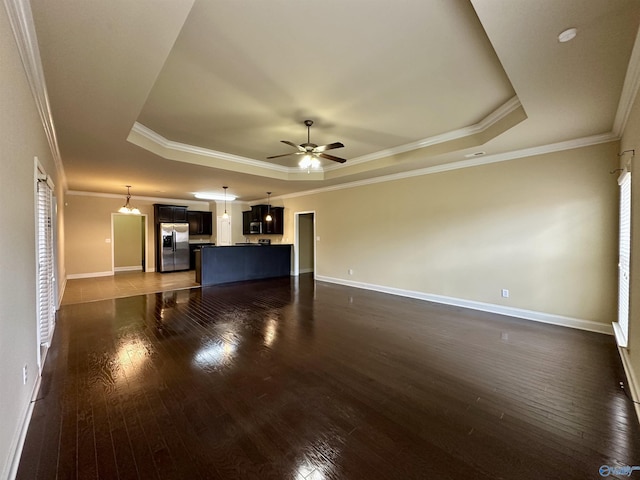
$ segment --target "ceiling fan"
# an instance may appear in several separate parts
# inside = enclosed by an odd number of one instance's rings
[[[338,157],[325,153],[328,150],[345,147],[341,142],[335,142],[330,144],[319,146],[310,142],[310,128],[313,124],[313,120],[305,120],[304,123],[307,127],[308,131],[308,135],[307,142],[299,145],[289,141],[284,140],[280,141],[295,148],[299,151],[267,157],[267,159],[272,159],[292,155],[304,155],[303,159],[299,162],[302,168],[309,168],[310,165],[314,168],[320,167],[318,157],[341,163],[345,163],[346,159]]]

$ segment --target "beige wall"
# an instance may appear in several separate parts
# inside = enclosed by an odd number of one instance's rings
[[[144,222],[144,217],[135,215],[115,214],[113,217],[113,245],[114,265],[115,269],[137,267],[142,270],[144,259],[144,231],[145,227]]]
[[[72,276],[82,276],[103,275],[112,273],[111,216],[124,204],[125,196],[100,196],[88,194],[78,194],[71,192],[66,196],[65,209],[66,253],[66,274]],[[184,205],[193,210],[207,211],[210,205],[206,202],[192,202],[151,199],[132,197],[131,204],[139,209],[147,217],[147,271],[155,271],[155,239],[153,203],[162,203]],[[197,237],[201,240],[209,240],[210,237]]]
[[[637,252],[640,252],[640,96],[636,96],[635,102],[632,109],[621,141],[620,152],[631,149],[636,151],[632,163],[632,174],[631,180],[632,204],[631,208],[632,214],[630,282],[630,310],[628,348],[620,350],[633,386],[635,387],[636,399],[640,399],[640,256]],[[621,158],[624,164],[632,158],[628,153]],[[640,408],[636,407],[640,417]]]
[[[616,178],[608,173],[617,163],[617,143],[610,143],[581,149],[311,195],[285,199],[285,229],[292,232],[293,212],[315,210],[317,243],[316,276],[511,307],[607,324],[614,318],[616,301],[617,189]],[[502,288],[510,289],[510,298],[501,298]]]
[[[55,196],[61,202],[65,199],[56,169],[12,33],[4,6],[0,10],[0,107],[0,163],[2,170],[0,177],[0,223],[2,230],[0,237],[0,273],[0,402],[0,478],[8,478],[21,429],[24,423],[37,379],[38,364],[36,297],[35,188],[34,160],[36,156],[56,186]],[[65,236],[59,216],[58,243],[62,249]],[[25,386],[22,381],[22,367],[27,366],[28,378]],[[65,281],[61,265],[58,275],[59,282]]]
[[[106,274],[112,272],[111,221],[111,214],[117,211],[124,203],[124,199],[89,196],[68,194],[66,198],[65,209],[66,257],[67,261],[66,272],[68,276],[91,274]],[[149,205],[142,205],[132,201],[133,205],[139,208],[141,212],[152,218],[153,210]]]

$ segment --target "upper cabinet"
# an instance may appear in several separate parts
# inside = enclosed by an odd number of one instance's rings
[[[187,210],[187,217],[189,225],[189,235],[212,235],[212,213],[207,211],[195,211]]]
[[[263,233],[268,234],[283,234],[284,214],[283,215],[284,209],[283,207],[271,207],[270,212],[272,219],[271,221],[267,221],[266,218],[268,212],[266,211],[264,212],[263,229]]]
[[[284,232],[284,207],[276,207],[265,205],[255,205],[248,211],[243,212],[243,235],[249,235],[253,233],[272,234],[282,235]],[[251,224],[255,224],[260,223],[259,232],[251,228]],[[266,218],[270,212],[272,220],[267,222]]]
[[[251,233],[250,228],[250,224],[252,220],[252,213],[249,209],[249,211],[244,211],[242,212],[243,218],[243,235],[250,235]]]
[[[187,222],[187,206],[179,206],[158,204],[154,204],[154,211],[155,223]]]

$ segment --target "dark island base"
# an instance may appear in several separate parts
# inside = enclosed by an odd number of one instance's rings
[[[200,249],[199,262],[196,256],[196,281],[203,286],[216,285],[235,282],[289,276],[291,272],[291,245],[265,245],[261,246],[237,245],[233,246],[207,246]]]

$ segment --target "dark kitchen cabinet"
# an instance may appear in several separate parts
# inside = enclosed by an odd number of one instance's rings
[[[251,235],[250,224],[253,222],[261,222],[261,234],[271,234],[282,235],[284,232],[284,207],[276,207],[265,205],[254,205],[250,211],[243,212],[243,235]],[[272,217],[272,221],[268,222],[265,217],[270,213]]]
[[[244,211],[242,212],[243,218],[243,235],[250,235],[250,224],[252,220],[252,212],[250,211]]]
[[[266,210],[264,210],[268,207],[265,205],[255,205],[251,207],[251,221],[257,222],[261,222],[264,221],[264,215],[266,215]]]
[[[263,233],[268,234],[283,234],[284,214],[283,215],[284,209],[283,207],[271,207],[270,212],[272,219],[270,222],[266,221],[266,217],[270,210],[268,209],[264,211],[263,224]]]
[[[243,212],[243,235],[247,235],[264,233],[264,216],[266,215],[266,211],[267,205],[255,205],[251,207],[251,210]],[[259,223],[261,224],[260,231],[251,231],[251,224],[254,224]]]
[[[154,204],[154,213],[155,223],[187,222],[187,206],[179,206],[158,204]]]
[[[187,217],[189,225],[189,235],[212,235],[212,213],[205,211],[187,211]]]

